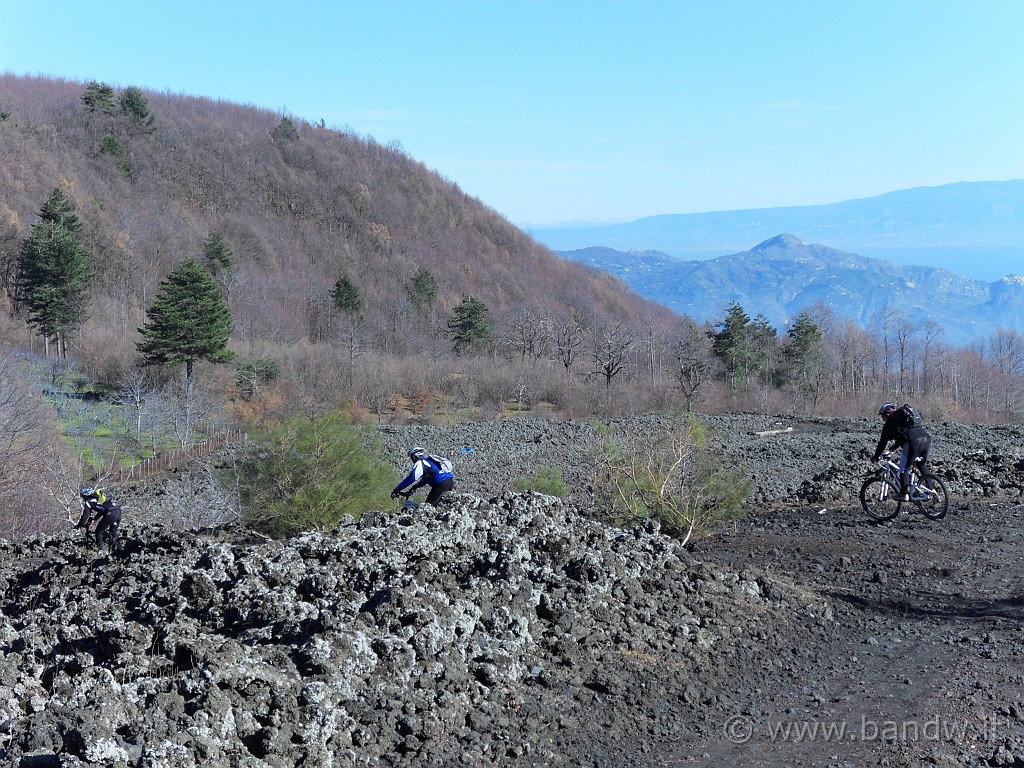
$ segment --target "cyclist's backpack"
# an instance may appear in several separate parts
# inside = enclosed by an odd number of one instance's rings
[[[429,455],[429,459],[439,468],[438,473],[453,473],[453,467],[452,463],[449,459],[435,455]]]
[[[894,412],[890,418],[894,419],[899,427],[903,429],[910,429],[916,427],[921,427],[923,424],[923,419],[919,411],[909,404],[904,404]]]

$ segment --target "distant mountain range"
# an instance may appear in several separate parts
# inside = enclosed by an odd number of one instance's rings
[[[992,280],[1024,269],[1024,180],[983,182],[968,182],[898,191],[874,197],[825,205],[661,215],[613,225],[526,230],[535,238],[553,250],[566,251],[601,246],[622,251],[658,251],[681,259],[699,260],[732,254],[787,231],[808,242],[815,242],[865,256],[883,259],[905,266],[924,265],[939,267],[979,280]]]
[[[564,258],[589,265],[622,278],[635,292],[699,321],[721,321],[729,304],[739,303],[751,317],[762,314],[783,333],[798,313],[817,302],[825,303],[840,318],[849,319],[867,328],[887,306],[898,309],[918,325],[930,320],[943,329],[945,341],[959,345],[990,334],[1000,327],[1024,332],[1024,277],[1010,276],[988,283],[959,276],[945,269],[930,267],[907,267],[817,244],[808,244],[790,233],[771,237],[750,250],[706,260],[682,260],[658,251],[620,251],[602,246],[558,252]]]

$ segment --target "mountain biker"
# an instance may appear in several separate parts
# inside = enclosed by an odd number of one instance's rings
[[[104,505],[108,498],[104,489],[86,486],[81,489],[80,494],[84,508],[94,510]]]
[[[454,487],[454,478],[451,463],[448,459],[433,455],[428,455],[422,447],[416,446],[407,451],[409,458],[413,465],[409,473],[395,488],[390,495],[394,500],[401,495],[407,498],[420,487],[428,484],[431,488],[425,502],[437,507],[443,494]]]
[[[83,506],[82,514],[75,528],[88,528],[95,522],[96,526],[93,532],[100,552],[105,552],[108,543],[112,541],[121,519],[121,508],[114,500],[107,495],[103,489],[86,486],[80,490]]]
[[[894,441],[894,449],[901,448],[901,455],[899,464],[902,501],[909,501],[910,469],[917,458],[921,459],[920,472],[924,472],[931,445],[931,436],[920,422],[920,414],[914,409],[907,405],[900,407],[893,403],[883,403],[878,412],[884,423],[872,461],[876,463],[890,441]]]

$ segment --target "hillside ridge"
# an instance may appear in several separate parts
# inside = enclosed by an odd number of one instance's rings
[[[370,137],[332,130],[267,110],[197,97],[144,91],[155,123],[144,132],[116,112],[89,111],[82,102],[83,82],[0,75],[4,120],[0,122],[0,141],[5,159],[0,168],[0,300],[10,307],[13,262],[52,189],[59,187],[71,198],[83,223],[83,244],[95,275],[89,329],[123,329],[104,346],[132,351],[128,332],[141,325],[147,302],[172,267],[183,259],[202,257],[201,244],[212,231],[221,234],[232,255],[233,269],[227,288],[237,326],[245,326],[248,342],[287,344],[318,341],[332,334],[328,293],[340,276],[347,276],[359,290],[364,335],[396,348],[440,348],[448,313],[468,294],[484,300],[497,327],[513,309],[529,304],[556,315],[577,304],[605,317],[626,320],[651,314],[667,321],[670,311],[646,301],[610,276],[561,259],[509,223],[504,217],[394,146],[383,146]],[[420,318],[408,314],[407,285],[420,268],[435,279],[436,294]]]

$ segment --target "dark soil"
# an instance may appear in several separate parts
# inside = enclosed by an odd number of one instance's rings
[[[103,559],[76,534],[0,544],[0,761],[17,766],[520,766],[941,766],[1024,765],[1024,624],[1024,530],[1022,434],[1018,429],[934,425],[933,465],[954,491],[950,515],[936,522],[911,513],[882,526],[868,521],[855,499],[878,434],[872,421],[770,422],[760,417],[710,418],[716,448],[754,481],[745,519],[685,548],[649,524],[622,531],[600,522],[590,499],[595,428],[585,424],[516,421],[485,425],[381,428],[381,452],[402,472],[405,449],[414,443],[456,459],[458,491],[440,510],[378,511],[333,530],[275,543],[252,535],[237,523],[210,527],[183,505],[208,488],[215,520],[230,518],[230,451],[213,464],[184,467],[143,487],[117,489],[126,511],[127,548]],[[566,501],[509,490],[516,478],[545,465],[558,467],[573,492]],[[653,418],[617,422],[613,429],[658,434],[666,422]]]
[[[1024,647],[1021,643],[1024,624],[1024,505],[970,500],[957,504],[948,518],[935,523],[913,513],[882,526],[868,522],[854,510],[779,509],[754,512],[737,529],[701,542],[693,554],[713,559],[726,569],[756,568],[773,578],[827,599],[834,620],[824,633],[808,633],[775,658],[775,665],[754,690],[742,690],[751,683],[748,672],[723,672],[724,687],[744,693],[723,710],[718,732],[702,732],[667,759],[715,766],[1016,765],[1023,764],[1024,746]]]

